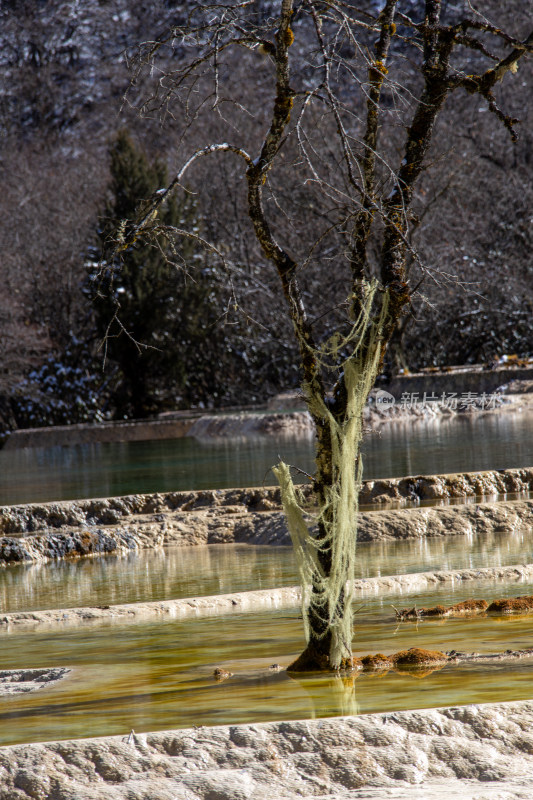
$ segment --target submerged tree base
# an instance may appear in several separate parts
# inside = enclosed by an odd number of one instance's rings
[[[387,656],[380,653],[367,655],[361,658],[355,657],[343,658],[338,667],[332,666],[328,655],[321,652],[314,646],[308,645],[301,655],[291,664],[287,668],[287,672],[326,672],[371,671],[388,670],[394,668],[399,670],[437,665],[443,665],[450,660],[449,655],[440,651],[428,650],[416,647],[401,651]]]
[[[300,656],[291,664],[287,668],[287,672],[334,672],[360,670],[362,665],[360,659],[353,657],[348,657],[342,658],[338,666],[332,666],[329,655],[321,651],[315,646],[309,643]]]

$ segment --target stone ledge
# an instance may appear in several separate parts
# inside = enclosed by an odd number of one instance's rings
[[[133,550],[152,549],[168,546],[186,546],[231,543],[244,543],[254,545],[290,545],[290,539],[284,514],[280,511],[251,511],[242,505],[209,507],[197,510],[120,516],[113,514],[113,500],[103,511],[109,514],[106,527],[93,525],[91,516],[84,526],[81,513],[77,525],[71,525],[75,517],[71,506],[58,514],[51,508],[49,519],[56,523],[59,519],[71,520],[71,524],[66,524],[26,535],[0,535],[0,567],[12,564],[45,562],[51,560],[108,554],[123,554]],[[458,535],[487,535],[504,532],[527,531],[533,529],[533,500],[516,501],[383,511],[361,512],[358,517],[358,541],[362,542]],[[20,517],[14,516],[10,519],[20,523]],[[112,519],[125,520],[111,524]]]
[[[26,612],[12,612],[0,616],[0,629],[8,632],[19,629],[52,628],[90,624],[123,624],[145,622],[150,620],[167,621],[285,608],[295,608],[301,604],[301,591],[299,587],[278,588],[228,594],[107,606],[73,608]],[[491,581],[513,582],[517,584],[533,581],[533,563],[502,567],[439,571],[357,579],[353,582],[354,598],[359,599],[370,596],[405,595],[435,589],[439,585]]]
[[[186,491],[131,495],[116,497],[7,506],[0,506],[0,535],[27,533],[49,529],[90,525],[111,525],[134,517],[168,512],[216,509],[255,511],[272,511],[281,509],[279,488],[275,487]],[[422,502],[474,501],[490,498],[504,499],[507,494],[527,496],[533,490],[533,467],[513,469],[439,475],[413,476],[401,478],[364,481],[359,498],[360,507],[379,507],[385,504],[397,507],[416,507]],[[309,499],[312,493],[310,483],[300,486],[303,497]]]
[[[16,430],[9,435],[4,446],[5,451],[32,447],[50,447],[81,444],[90,444],[96,442],[118,442],[141,441],[179,438],[187,435],[194,421],[194,417],[185,417],[181,419],[169,419],[138,421],[138,420],[88,424],[78,424]]]
[[[0,696],[19,694],[33,692],[48,688],[71,673],[72,669],[61,667],[54,667],[50,668],[45,668],[0,670]]]
[[[398,800],[449,800],[450,796],[470,800],[530,800],[533,777],[533,701],[521,701],[346,717],[165,731],[99,738],[0,747],[0,800],[25,800],[29,797],[70,797],[79,800],[129,800],[134,797],[164,800],[295,800],[302,797],[317,800],[368,800],[386,797]]]

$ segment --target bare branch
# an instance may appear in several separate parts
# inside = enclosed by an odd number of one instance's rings
[[[151,221],[155,220],[158,210],[169,197],[176,187],[180,185],[183,178],[188,169],[197,159],[215,152],[231,152],[235,153],[243,158],[249,167],[253,163],[249,155],[243,149],[227,143],[209,145],[197,151],[191,156],[166,189],[161,189],[157,191],[148,204],[148,206],[143,215],[137,224],[133,226],[131,235],[122,240],[118,239],[118,245],[117,252],[131,246]]]

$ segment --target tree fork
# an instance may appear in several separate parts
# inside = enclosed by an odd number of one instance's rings
[[[357,504],[363,407],[394,329],[412,298],[407,276],[411,206],[415,187],[430,148],[436,119],[450,93],[459,87],[486,98],[490,108],[512,132],[513,120],[499,111],[492,93],[496,81],[514,70],[519,59],[532,50],[532,39],[519,41],[478,18],[447,26],[440,24],[441,0],[426,0],[424,19],[420,23],[397,11],[398,0],[384,0],[382,13],[372,18],[352,3],[300,3],[296,20],[293,0],[278,0],[278,17],[258,22],[251,3],[206,4],[210,15],[202,17],[202,3],[191,4],[199,19],[172,31],[172,38],[194,47],[192,59],[175,69],[172,79],[188,110],[195,77],[212,61],[217,101],[220,59],[232,46],[253,52],[269,35],[270,53],[269,69],[275,68],[275,85],[271,85],[272,110],[256,159],[235,145],[211,145],[197,151],[135,229],[138,233],[152,212],[178,184],[188,166],[198,157],[211,152],[233,151],[246,161],[247,209],[260,250],[276,271],[292,325],[303,376],[302,386],[317,435],[316,470],[312,487],[319,506],[317,535],[309,531],[286,465],[274,468],[282,490],[282,497],[296,552],[310,555],[301,572],[304,598],[310,601],[305,613],[309,643],[291,670],[336,669],[351,665],[351,639],[348,576],[353,574],[355,532],[352,523]],[[392,78],[394,36],[400,36],[403,44],[422,55],[418,69],[423,82],[405,138],[402,161],[395,170],[385,146],[380,153],[380,127],[385,124],[381,90]],[[345,261],[344,285],[350,287],[335,310],[345,306],[346,318],[336,327],[331,349],[317,347],[318,334],[307,316],[308,284],[301,291],[298,271],[320,257]],[[272,180],[272,197],[282,215],[268,219],[262,202],[267,179],[276,162],[304,172],[300,187],[315,203],[315,189],[326,198],[315,217],[322,222],[308,247],[300,236],[293,255],[283,241],[278,219],[289,219],[305,206],[292,193],[277,192],[276,180]],[[468,75],[468,60],[450,73],[450,56],[456,45],[497,63],[478,75]],[[290,88],[289,52],[294,40],[293,23],[298,43],[295,54],[303,69],[301,92]],[[381,280],[379,288],[369,280],[369,244],[375,230],[379,243],[377,271]],[[496,36],[509,54],[498,62],[480,38]],[[360,85],[367,118],[359,127],[358,102],[350,98],[348,80],[353,90]],[[291,147],[291,134],[299,157],[280,163],[281,147]],[[305,97],[297,121],[290,126],[294,98]],[[312,118],[306,129],[303,119],[311,108],[327,109]],[[325,150],[317,150],[316,130],[327,139]],[[349,42],[350,56],[343,55],[338,42]],[[320,287],[329,282],[324,263]],[[328,392],[327,374],[332,374],[333,396]],[[323,243],[330,235],[335,245],[328,249]],[[388,182],[382,168],[389,170],[393,185]],[[342,247],[348,237],[348,252]]]

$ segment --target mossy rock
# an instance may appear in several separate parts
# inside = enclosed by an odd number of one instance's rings
[[[391,669],[394,666],[390,656],[386,656],[380,652],[376,654],[370,654],[363,657],[360,660],[364,670],[371,671],[375,671]]]
[[[454,613],[465,613],[485,611],[489,605],[487,601],[483,599],[477,600],[473,599],[469,599],[456,604],[450,607],[447,611]]]
[[[497,599],[488,606],[487,611],[490,612],[503,614],[518,613],[523,613],[533,611],[533,596],[520,596],[522,597]]]
[[[390,657],[394,665],[398,669],[420,667],[431,665],[444,663],[448,661],[448,658],[444,652],[429,650],[415,647],[408,650],[399,651]]]

